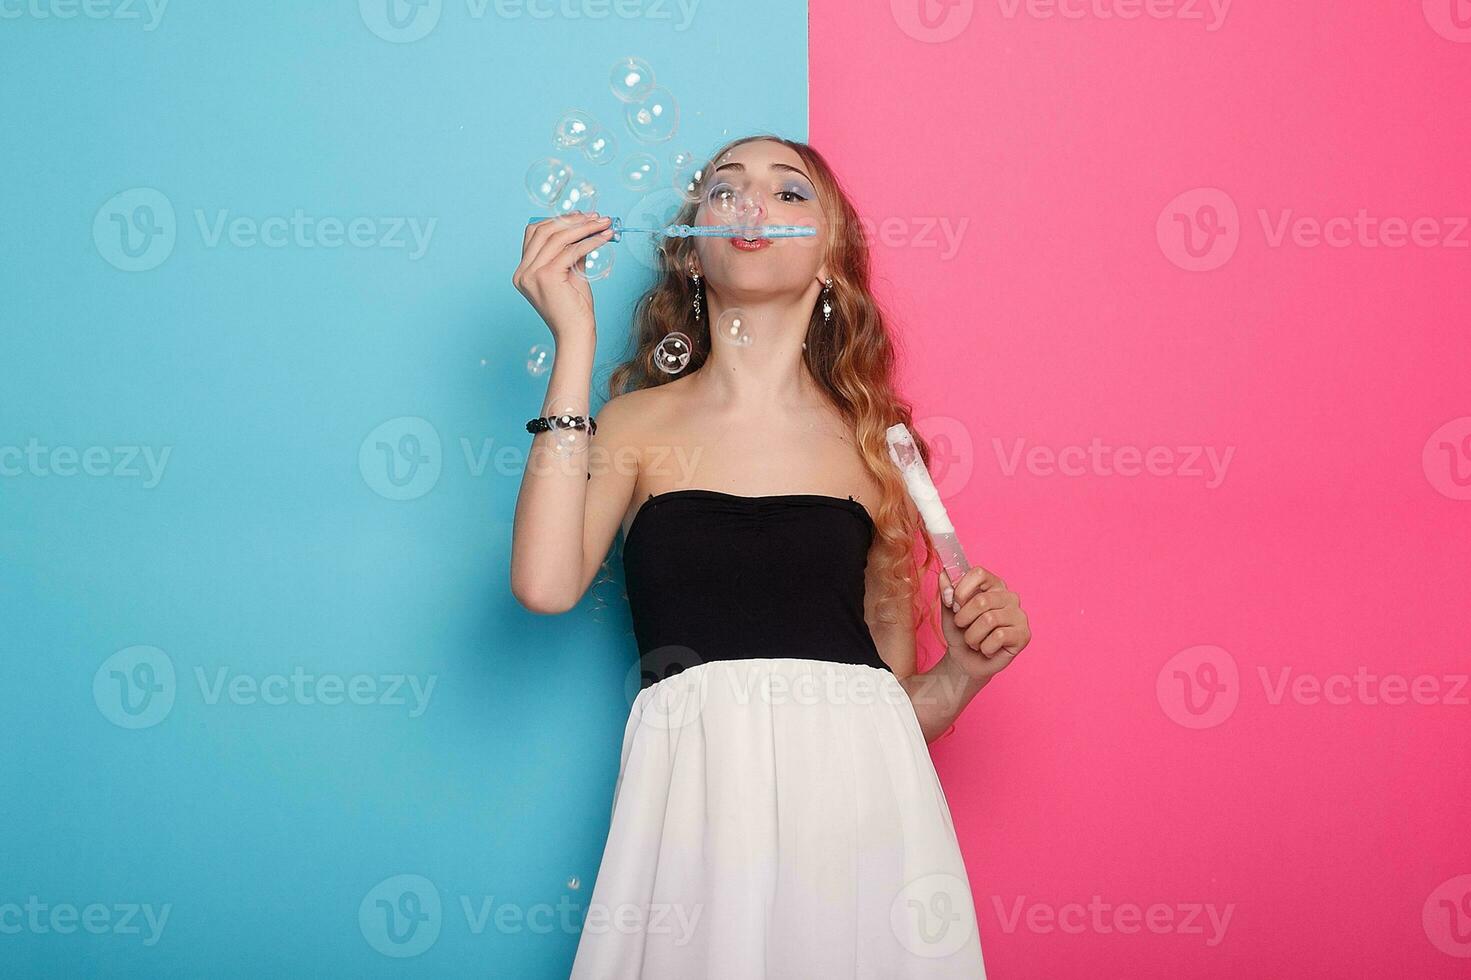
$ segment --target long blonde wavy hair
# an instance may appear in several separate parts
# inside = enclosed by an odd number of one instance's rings
[[[878,507],[871,511],[877,531],[872,557],[886,585],[876,604],[883,622],[916,625],[929,621],[943,648],[944,641],[937,617],[938,602],[925,602],[922,585],[931,566],[939,567],[935,549],[921,521],[910,518],[905,487],[888,454],[884,432],[897,421],[907,425],[927,466],[931,447],[913,425],[912,406],[895,391],[896,346],[885,316],[870,289],[870,254],[858,214],[826,159],[812,146],[765,133],[738,138],[718,148],[706,163],[692,193],[672,221],[693,225],[703,194],[704,179],[726,152],[747,142],[770,140],[792,149],[806,165],[828,222],[827,263],[832,281],[832,318],[829,324],[816,304],[809,324],[803,356],[807,368],[854,433],[863,461],[882,488]],[[629,391],[655,387],[699,370],[709,355],[712,339],[707,315],[695,321],[692,306],[695,286],[687,274],[695,239],[667,237],[656,251],[656,283],[639,298],[634,310],[630,352],[608,377],[608,399]],[[676,376],[667,373],[654,362],[659,342],[672,331],[683,331],[693,341],[688,364]],[[911,598],[903,622],[889,617],[896,601],[907,592]]]

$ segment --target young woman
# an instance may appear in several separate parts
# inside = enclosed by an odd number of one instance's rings
[[[621,525],[626,586],[640,657],[639,684],[625,731],[609,831],[572,971],[573,980],[741,978],[978,978],[984,970],[972,896],[947,803],[927,750],[982,688],[1029,643],[1030,629],[1017,597],[995,573],[976,566],[954,584],[938,569],[944,656],[926,672],[916,671],[916,630],[929,608],[917,596],[935,552],[885,448],[885,429],[901,420],[913,430],[910,406],[893,391],[893,340],[869,288],[869,258],[855,212],[823,157],[806,144],[755,135],[717,150],[676,222],[724,225],[735,207],[751,225],[815,225],[811,238],[669,238],[660,246],[660,278],[636,306],[633,356],[617,367],[595,426],[585,426],[596,342],[592,295],[576,266],[610,238],[609,218],[583,213],[528,228],[514,282],[551,328],[557,346],[541,432],[535,436],[515,515],[511,588],[527,609],[550,614],[577,606],[601,566]]]

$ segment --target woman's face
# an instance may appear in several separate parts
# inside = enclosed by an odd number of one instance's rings
[[[711,286],[732,296],[760,297],[799,294],[818,280],[826,250],[827,223],[813,183],[800,156],[783,144],[761,140],[739,144],[716,161],[704,181],[704,195],[693,222],[699,225],[741,224],[733,209],[744,201],[750,205],[746,222],[756,225],[794,224],[816,227],[818,233],[813,237],[760,239],[753,244],[741,238],[693,238],[700,269]]]

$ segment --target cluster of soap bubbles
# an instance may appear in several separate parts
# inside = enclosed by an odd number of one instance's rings
[[[627,227],[662,228],[674,222],[682,206],[704,199],[703,161],[684,148],[663,158],[651,147],[671,141],[679,130],[680,106],[671,92],[657,83],[653,70],[646,60],[630,55],[613,64],[608,77],[609,89],[621,105],[627,132],[650,149],[636,148],[616,165],[618,184],[641,195],[622,220]],[[525,188],[532,203],[554,217],[598,208],[598,187],[577,172],[568,159],[580,153],[588,165],[601,166],[613,163],[618,154],[618,140],[591,112],[572,108],[556,121],[551,135],[556,155],[534,161],[525,174]],[[686,368],[694,346],[689,336],[676,330],[662,339],[654,355],[658,369],[674,374]],[[658,272],[661,266],[661,235],[636,233],[621,237],[621,244],[641,263]],[[610,242],[590,252],[574,270],[588,281],[602,280],[612,272],[614,252]],[[551,369],[552,350],[540,343],[531,349],[526,366],[531,376],[541,376]],[[740,346],[750,342],[738,310],[733,322],[718,326],[721,335]]]
[[[573,109],[564,114],[554,127],[553,142],[556,147],[563,150],[577,148],[592,164],[601,165],[611,162],[617,150],[617,141],[613,134],[604,131],[594,117],[581,109]]]
[[[580,176],[566,159],[566,154],[576,150],[593,166],[612,164],[618,152],[618,139],[591,113],[582,109],[570,109],[553,126],[552,141],[560,155],[535,160],[526,173],[525,186],[532,203],[556,215],[597,209],[598,186]],[[616,61],[609,73],[609,89],[622,106],[627,129],[636,140],[648,144],[661,144],[673,138],[678,129],[679,105],[671,93],[657,84],[652,67],[643,59],[631,56]],[[693,154],[684,150],[674,153],[666,164],[651,152],[640,150],[627,155],[617,167],[619,184],[630,190],[647,194],[666,186],[671,173],[674,186],[688,201],[698,200],[699,165]],[[587,279],[600,279],[611,273],[613,253],[605,247],[589,255],[577,271]],[[638,223],[630,220],[625,223],[638,228]]]
[[[693,347],[691,338],[683,331],[671,331],[662,338],[653,351],[654,364],[660,370],[671,375],[679,373],[688,365]],[[753,342],[751,319],[742,309],[734,308],[722,313],[711,333],[716,342],[727,343],[737,347],[750,347]]]
[[[585,180],[577,178],[572,167],[558,158],[548,157],[533,162],[526,174],[525,185],[528,195],[534,203],[557,214],[564,214],[574,211],[592,209],[597,196],[596,186]]]
[[[610,87],[615,97],[624,103],[625,122],[629,130],[636,139],[646,143],[662,143],[672,138],[678,129],[679,115],[678,103],[668,90],[657,85],[652,68],[641,58],[627,57],[614,64],[610,73]]]

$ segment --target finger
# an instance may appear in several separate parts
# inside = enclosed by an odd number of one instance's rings
[[[575,267],[581,263],[588,254],[606,245],[612,237],[612,228],[608,227],[566,247],[564,251],[568,267]],[[561,265],[561,259],[557,259],[557,264]]]
[[[570,211],[528,225],[523,241],[523,251],[520,269],[528,269],[548,237],[560,230],[582,221],[585,217],[581,211]]]
[[[536,254],[530,261],[528,268],[531,272],[550,263],[561,263],[565,257],[565,250],[568,245],[579,241],[599,230],[611,220],[609,217],[593,217],[589,216],[582,219],[568,222],[561,229],[548,234],[538,246]],[[570,265],[570,259],[565,264]]]
[[[581,212],[569,212],[528,224],[523,239],[523,249],[520,261],[513,274],[512,280],[518,289],[522,289],[523,281],[529,274],[546,238],[559,228],[567,226],[569,222],[581,220]]]
[[[580,228],[591,220],[591,216],[580,212],[568,212],[539,223],[535,226],[531,237],[526,246],[523,262],[529,272],[538,267],[552,240],[574,229]]]
[[[996,589],[1005,589],[1005,583],[994,573],[980,566],[974,566],[965,573],[961,577],[955,588],[957,599],[962,606],[972,596],[978,592]]]
[[[984,613],[964,630],[965,642],[971,649],[990,657],[998,645],[990,642],[998,631],[1014,630],[1018,625],[1019,610],[1004,609],[1000,610],[990,610]]]
[[[1018,606],[1016,594],[1006,590],[995,590],[978,593],[964,603],[955,613],[955,625],[965,628],[986,612],[1002,609],[1009,606]]]
[[[980,652],[985,656],[994,657],[999,654],[1013,659],[1018,651],[1009,648],[1014,646],[1016,642],[1017,627],[1008,625],[994,629],[981,645]]]

